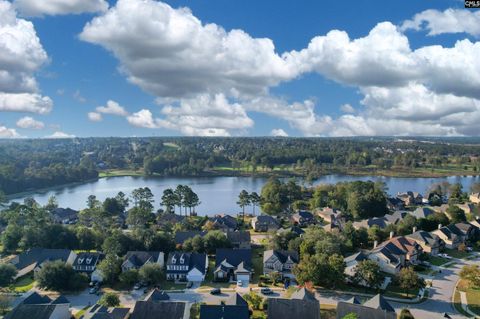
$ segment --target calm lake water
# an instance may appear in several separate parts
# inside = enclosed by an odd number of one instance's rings
[[[103,200],[107,197],[113,197],[120,191],[130,194],[133,189],[141,187],[149,187],[155,195],[155,206],[159,209],[163,190],[167,188],[174,188],[179,184],[188,185],[198,194],[202,203],[197,209],[199,215],[213,215],[217,213],[226,213],[235,214],[241,210],[236,204],[238,195],[243,188],[250,192],[255,191],[259,193],[267,179],[252,177],[218,177],[184,178],[138,177],[110,177],[91,182],[72,186],[55,188],[44,192],[36,192],[31,195],[41,204],[45,204],[50,196],[55,195],[60,206],[79,210],[85,208],[87,197],[92,194],[96,195],[99,200]],[[389,194],[394,194],[408,190],[425,193],[431,184],[444,181],[451,183],[461,183],[468,192],[472,183],[480,182],[480,177],[459,177],[461,176],[442,178],[409,178],[366,176],[332,175],[327,175],[317,180],[314,184],[332,184],[343,181],[363,180],[382,181],[387,185]],[[24,197],[16,197],[14,201],[23,201]],[[252,210],[251,206],[248,211]]]

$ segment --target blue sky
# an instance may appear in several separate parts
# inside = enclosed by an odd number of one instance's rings
[[[307,136],[394,135],[477,135],[476,124],[480,118],[480,97],[474,88],[480,87],[479,36],[480,15],[478,11],[463,9],[463,0],[414,0],[390,2],[372,0],[352,1],[303,1],[301,5],[287,0],[243,0],[173,1],[109,0],[107,5],[104,0],[64,0],[71,5],[60,6],[61,1],[16,0],[12,3],[0,0],[0,21],[13,16],[13,20],[0,27],[0,45],[9,49],[8,56],[16,61],[0,57],[0,71],[17,79],[2,83],[0,74],[0,137],[134,136],[195,135],[265,136],[272,135]],[[46,109],[37,107],[37,102],[23,103],[18,94],[39,96],[48,99]],[[37,83],[24,88],[17,78],[25,76]],[[32,43],[32,31],[40,41],[28,50],[24,42]],[[308,46],[316,36],[318,46]],[[33,66],[21,65],[19,61],[32,62]],[[256,39],[268,39],[268,43],[260,43]],[[28,21],[33,24],[29,27],[22,25]],[[331,30],[345,31],[341,35]]]

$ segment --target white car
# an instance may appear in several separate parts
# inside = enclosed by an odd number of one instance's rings
[[[439,256],[447,259],[452,259],[452,257],[447,254],[443,253],[441,254],[439,254]]]

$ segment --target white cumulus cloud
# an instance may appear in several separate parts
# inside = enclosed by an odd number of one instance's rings
[[[104,0],[14,0],[14,6],[25,16],[63,15],[74,14],[104,12],[108,9],[108,2]]]
[[[45,137],[45,138],[56,139],[68,139],[75,138],[75,135],[71,135],[61,131],[57,131],[52,134]]]
[[[45,124],[43,122],[35,120],[34,118],[27,116],[20,119],[16,122],[17,127],[25,129],[34,129],[39,130],[44,128],[45,126]]]
[[[17,132],[15,129],[8,128],[4,126],[0,125],[0,138],[17,138],[21,137]]]
[[[89,120],[94,122],[98,122],[102,121],[103,117],[102,119],[102,114],[95,112],[90,112],[86,115],[88,115]]]
[[[356,112],[355,108],[351,105],[347,103],[348,104],[344,104],[340,106],[340,110],[345,113],[354,113]]]
[[[465,33],[470,34],[476,37],[480,36],[480,10],[456,9],[448,8],[447,10],[441,11],[434,9],[429,9],[415,15],[412,19],[404,21],[400,28],[404,31],[412,29],[417,31],[424,30],[428,30],[428,35],[432,36],[449,33]]]
[[[100,106],[96,108],[96,112],[99,113],[114,115],[121,116],[127,116],[128,114],[124,107],[120,106],[117,102],[110,100],[108,100],[106,106]]]
[[[287,137],[289,136],[288,133],[287,133],[282,129],[273,129],[270,133],[271,136],[278,137]]]
[[[7,1],[0,0],[0,111],[24,112],[28,112],[44,114],[51,111],[53,103],[49,97],[42,96],[39,92],[37,83],[35,77],[35,72],[39,70],[44,64],[48,62],[48,57],[40,42],[32,23],[23,19],[18,18],[11,4]]]

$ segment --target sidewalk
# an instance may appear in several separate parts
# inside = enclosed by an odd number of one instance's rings
[[[461,305],[464,311],[471,315],[474,318],[480,318],[468,308],[468,303],[466,295],[466,293],[462,291],[459,291],[461,299]]]

